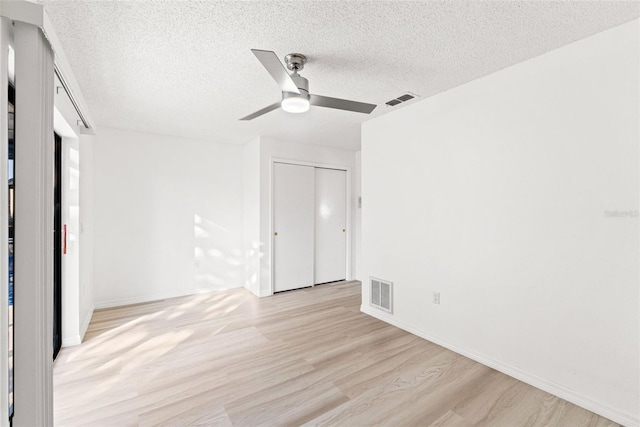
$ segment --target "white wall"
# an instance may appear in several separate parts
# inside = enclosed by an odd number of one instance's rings
[[[353,204],[354,208],[354,224],[353,222],[354,241],[353,272],[354,270],[353,278],[362,281],[364,280],[362,273],[362,211],[361,207],[358,203],[358,198],[361,197],[362,191],[361,179],[362,171],[362,167],[361,163],[362,153],[360,150],[355,153],[354,194],[354,200]]]
[[[271,261],[272,217],[270,200],[271,196],[271,166],[274,158],[303,162],[341,166],[349,167],[350,173],[354,174],[355,155],[353,151],[341,150],[325,147],[275,140],[267,137],[263,137],[247,144],[244,149],[243,163],[245,167],[245,194],[244,198],[245,208],[245,249],[247,269],[247,283],[246,287],[259,296],[271,295]],[[354,192],[352,190],[352,217],[349,223],[353,224],[353,213],[355,209]],[[354,233],[349,233],[351,238],[350,246],[354,247]],[[352,249],[352,258],[356,255]]]
[[[100,127],[95,138],[93,155],[94,173],[94,269],[96,307],[112,306],[235,287],[244,286],[243,223],[242,197],[243,185],[243,155],[241,146],[197,141],[166,136]]]
[[[243,242],[245,255],[244,261],[245,287],[256,295],[260,295],[260,261],[264,246],[260,240],[260,138],[257,138],[249,142],[243,147],[243,223],[244,231]]]
[[[394,315],[386,315],[368,306],[369,290],[363,285],[363,310],[622,423],[636,426],[639,421],[639,226],[639,107],[638,24],[636,20],[365,123],[363,127],[363,240],[364,274],[394,281]],[[430,303],[434,290],[441,293],[441,305]],[[608,211],[630,212],[631,217],[611,217]]]
[[[94,310],[94,262],[93,201],[94,170],[93,161],[93,143],[94,137],[89,135],[80,135],[79,141],[80,155],[80,186],[79,190],[80,204],[80,219],[79,240],[80,244],[79,265],[79,328],[80,338],[84,337]]]

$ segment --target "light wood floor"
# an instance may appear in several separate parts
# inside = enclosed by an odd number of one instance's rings
[[[205,294],[125,307],[96,311],[82,346],[62,350],[54,367],[55,422],[57,426],[194,425],[251,426],[266,425],[505,426],[615,426],[610,421],[443,348],[359,312],[360,282],[345,282],[289,292],[259,300],[243,289]]]

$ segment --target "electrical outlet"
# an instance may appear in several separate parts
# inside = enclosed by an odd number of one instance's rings
[[[432,299],[433,304],[440,304],[440,292],[433,292]]]

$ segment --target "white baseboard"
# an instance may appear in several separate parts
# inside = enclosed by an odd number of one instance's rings
[[[150,302],[166,299],[185,296],[190,294],[166,293],[159,293],[155,294],[142,295],[134,297],[128,298],[100,301],[95,303],[95,309],[99,309],[108,308],[141,303]]]
[[[80,335],[76,335],[74,336],[65,338],[62,340],[61,347],[65,348],[68,347],[76,346],[80,344],[81,344],[81,339]]]
[[[242,288],[244,286],[237,286],[233,287],[216,289],[208,289],[183,293],[161,293],[142,295],[129,298],[100,301],[95,302],[94,309],[101,309],[121,306],[135,304],[157,301],[166,299],[175,298],[205,293],[222,291],[232,289]]]
[[[640,418],[595,401],[561,385],[547,380],[487,356],[450,343],[440,338],[424,332],[414,327],[397,320],[393,316],[361,304],[361,312],[397,327],[413,334],[471,359],[519,380],[570,402],[622,425],[629,427],[640,427]]]

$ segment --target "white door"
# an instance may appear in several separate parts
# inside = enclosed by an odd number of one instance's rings
[[[315,168],[315,177],[315,274],[314,283],[318,284],[346,279],[346,230],[347,192],[346,171],[320,168]]]
[[[274,172],[273,198],[274,204],[274,234],[273,238],[274,260],[274,292],[300,288],[313,285],[314,273],[314,168],[308,166],[274,163]]]

